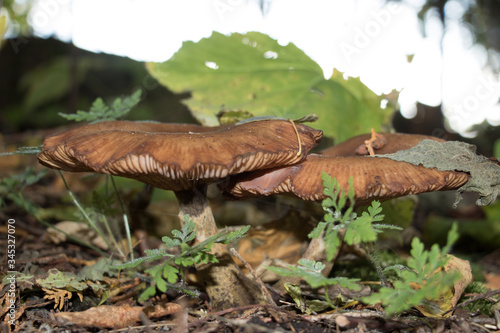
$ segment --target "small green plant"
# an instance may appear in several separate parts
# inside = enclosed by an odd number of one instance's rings
[[[443,291],[452,286],[458,277],[457,273],[451,272],[445,272],[441,269],[445,266],[448,260],[447,255],[451,248],[458,238],[457,225],[454,224],[448,234],[446,245],[441,250],[439,245],[435,244],[431,247],[430,251],[424,250],[424,245],[417,237],[412,240],[411,256],[407,261],[407,267],[400,265],[387,267],[385,271],[392,270],[397,273],[397,280],[392,282],[393,288],[387,287],[383,287],[376,293],[364,298],[363,301],[370,304],[381,303],[388,314],[400,313],[415,306],[423,306],[430,312],[436,312],[436,304],[430,301],[435,299],[443,293]]]
[[[349,181],[349,188],[347,193],[336,180],[323,172],[322,177],[324,189],[324,194],[328,197],[321,202],[325,213],[324,222],[320,222],[316,228],[309,234],[309,238],[316,238],[323,237],[328,261],[334,260],[342,242],[352,245],[373,242],[377,239],[377,234],[386,229],[401,229],[397,226],[375,223],[383,220],[384,215],[380,214],[382,210],[378,201],[373,201],[367,212],[363,212],[359,217],[354,211],[354,194],[352,177]],[[269,267],[266,268],[282,276],[300,277],[313,288],[325,287],[325,298],[331,307],[335,308],[328,295],[326,286],[337,285],[358,291],[361,287],[356,283],[360,279],[351,279],[343,277],[327,278],[321,272],[325,266],[322,262],[302,259],[298,261],[298,266],[288,266],[287,268]],[[377,263],[372,259],[373,264]]]
[[[110,195],[105,196],[101,195],[96,192],[93,192],[93,205],[86,207],[82,206],[69,187],[63,174],[60,170],[59,172],[60,176],[73,203],[78,210],[77,213],[79,218],[83,219],[92,229],[94,229],[107,245],[109,249],[116,249],[122,258],[126,258],[125,253],[118,244],[109,224],[108,221],[107,215],[113,213],[112,207],[110,204],[112,200]],[[128,237],[129,249],[129,253],[133,255],[130,237]],[[127,232],[127,236],[129,236],[128,227],[128,222],[126,222],[125,228]],[[107,235],[106,236],[100,226],[104,227]],[[128,221],[124,213],[124,221]],[[117,196],[118,196],[116,187],[114,188]],[[114,178],[110,177],[112,181],[112,183]]]
[[[25,199],[22,193],[25,188],[37,182],[45,175],[47,171],[43,169],[40,173],[35,173],[34,169],[28,166],[23,173],[2,178],[0,181],[0,209],[4,206],[6,200],[10,200],[19,207],[23,208],[28,212],[32,214],[36,213],[37,207],[29,201]]]
[[[67,190],[78,210],[75,214],[79,220],[87,221],[85,222],[98,233],[107,245],[110,250],[116,251],[119,256],[125,261],[128,253],[134,260],[130,237],[127,236],[128,244],[128,249],[124,248],[122,243],[119,241],[120,229],[118,226],[118,211],[115,207],[115,195],[119,198],[117,189],[114,193],[108,192],[106,186],[106,192],[92,191],[92,197],[90,205],[83,206],[77,201],[75,202],[76,198],[68,186]],[[128,236],[129,236],[128,218],[122,207],[122,217],[125,224],[124,229]],[[106,180],[111,179],[113,182],[113,176],[107,176]]]
[[[64,178],[63,173],[59,172],[70,197],[77,208],[81,217],[100,235],[110,249],[116,249],[122,258],[126,258],[128,253],[133,260],[134,258],[132,248],[131,238],[128,220],[123,203],[119,195],[113,177],[109,177],[113,186],[114,191],[120,205],[124,227],[128,244],[128,249],[121,249],[112,231],[120,229],[115,226],[110,226],[107,216],[115,215],[116,212],[111,211],[110,207],[112,195],[106,193],[104,196],[94,193],[92,207],[83,207],[78,201],[69,188]],[[59,113],[59,115],[69,120],[82,121],[88,121],[92,123],[103,121],[115,120],[124,116],[141,101],[141,90],[136,90],[132,95],[115,99],[110,106],[106,105],[101,98],[97,98],[92,105],[89,111],[79,111],[75,114],[69,114]],[[22,194],[22,190],[27,186],[36,182],[45,175],[46,170],[35,175],[32,168],[27,168],[23,174],[4,178],[0,182],[0,208],[5,205],[5,199],[10,199],[16,204],[32,214],[36,213],[37,208],[29,202],[25,200]],[[21,155],[32,155],[40,153],[43,147],[20,147],[16,152],[0,153],[0,156]],[[66,236],[79,243],[83,242],[63,232]],[[38,220],[43,224],[49,227],[55,228],[39,218]],[[99,252],[101,251],[87,243],[84,242],[85,245]],[[106,232],[107,236],[102,231],[100,227],[101,225]]]
[[[396,226],[378,223],[373,223],[382,221],[384,217],[379,201],[374,200],[368,208],[368,211],[359,216],[354,212],[354,191],[352,178],[349,179],[349,188],[347,194],[336,179],[323,172],[322,177],[324,189],[324,194],[328,197],[322,201],[322,206],[325,212],[324,218],[324,222],[320,222],[316,228],[309,234],[309,238],[317,238],[323,236],[326,247],[327,260],[330,261],[334,259],[342,242],[343,241],[349,245],[373,242],[377,239],[377,234],[386,229],[402,230]],[[340,230],[344,230],[343,238],[341,238]]]
[[[140,102],[141,96],[141,90],[136,90],[133,94],[122,99],[120,98],[115,99],[111,106],[106,105],[102,99],[103,98],[97,98],[92,105],[89,111],[78,110],[76,114],[71,114],[59,113],[60,116],[69,120],[73,120],[78,122],[83,121],[88,121],[91,123],[95,123],[103,121],[109,121],[121,118],[130,112],[132,108],[136,106]]]
[[[246,226],[236,231],[224,231],[208,238],[198,244],[191,246],[190,242],[194,240],[196,236],[195,223],[190,219],[188,215],[184,215],[184,224],[180,231],[176,229],[172,231],[173,238],[166,236],[162,238],[165,248],[152,250],[146,250],[146,256],[113,267],[117,269],[123,269],[134,268],[145,262],[151,262],[155,260],[163,259],[164,261],[152,267],[145,270],[145,272],[151,275],[153,281],[151,285],[143,291],[139,298],[140,302],[156,295],[157,289],[162,292],[166,292],[167,288],[173,288],[194,296],[198,295],[198,292],[186,288],[184,273],[184,268],[200,264],[217,263],[218,261],[215,255],[210,253],[211,247],[216,243],[221,243],[226,244],[233,240],[243,237],[250,227]],[[179,247],[179,254],[172,254],[168,251],[175,247]]]
[[[325,268],[325,264],[312,260],[300,259],[297,266],[290,265],[286,268],[280,267],[266,267],[271,271],[285,277],[300,277],[313,288],[318,288],[323,287],[325,298],[329,306],[333,308],[336,308],[328,295],[327,286],[335,285],[354,290],[360,290],[360,287],[357,283],[360,279],[351,279],[343,277],[328,278],[322,275],[321,271]]]
[[[132,95],[121,98],[116,98],[110,106],[106,105],[102,98],[97,98],[93,103],[89,111],[78,110],[76,114],[72,114],[58,113],[62,118],[79,122],[82,121],[87,121],[91,123],[95,123],[103,121],[112,121],[123,117],[131,111],[141,100],[141,90],[136,90]],[[118,244],[108,222],[107,215],[115,215],[109,209],[112,199],[112,195],[106,193],[106,198],[102,197],[94,192],[93,205],[93,209],[86,209],[81,206],[69,189],[65,181],[64,181],[71,198],[83,217],[93,229],[95,229],[107,244],[109,248],[117,249],[120,255],[124,258],[126,257],[125,251]],[[122,217],[128,245],[128,252],[133,260],[134,258],[129,225],[128,220],[123,203],[118,193],[113,177],[111,175],[110,179],[122,211]],[[104,227],[109,238],[105,237],[96,222],[101,220]],[[112,248],[110,242],[114,244]],[[97,204],[100,202],[105,204]],[[64,179],[61,172],[61,177]]]

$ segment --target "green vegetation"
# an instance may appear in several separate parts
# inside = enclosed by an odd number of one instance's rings
[[[392,270],[397,272],[398,279],[392,282],[393,288],[383,287],[376,293],[364,298],[363,301],[369,304],[382,303],[386,312],[389,314],[399,313],[418,305],[422,305],[432,312],[437,312],[432,308],[436,305],[428,301],[438,298],[446,288],[450,288],[460,275],[456,272],[445,272],[441,269],[446,265],[448,259],[447,255],[453,245],[459,237],[455,223],[448,234],[447,244],[441,249],[436,243],[431,247],[430,251],[424,250],[424,244],[417,238],[413,238],[412,245],[411,256],[407,261],[407,267],[399,265],[387,267],[386,270]]]
[[[424,250],[424,244],[417,238],[413,238],[411,256],[407,261],[407,266],[400,265],[390,266],[382,270],[375,256],[371,255],[367,246],[365,247],[368,258],[372,263],[379,274],[383,286],[379,291],[360,300],[368,304],[382,303],[387,314],[401,313],[415,306],[423,306],[430,312],[436,312],[431,308],[436,305],[429,301],[435,299],[442,294],[444,288],[451,287],[458,277],[458,272],[446,272],[442,270],[448,260],[447,254],[458,238],[457,226],[455,224],[448,234],[447,244],[441,249],[437,244],[433,245],[430,251]],[[323,173],[324,193],[328,196],[322,203],[323,208],[326,212],[324,219],[310,234],[310,238],[323,237],[327,251],[327,261],[335,258],[340,246],[344,242],[349,245],[362,245],[375,242],[379,233],[386,229],[400,229],[399,227],[377,223],[383,220],[379,201],[373,201],[366,211],[359,217],[353,212],[354,198],[352,183],[346,194],[335,179]],[[331,307],[335,308],[328,295],[327,286],[337,284],[341,286],[355,290],[359,290],[358,279],[348,279],[344,277],[338,277],[330,278],[323,276],[321,272],[325,266],[320,262],[301,259],[296,267],[291,265],[286,268],[268,267],[268,269],[282,276],[300,277],[313,288],[323,287],[326,299]],[[391,281],[387,282],[385,274],[396,272],[395,276],[391,275]],[[345,207],[348,201],[350,206]]]
[[[191,266],[210,263],[217,263],[218,261],[214,254],[209,253],[214,243],[221,243],[226,244],[236,239],[243,237],[250,227],[250,226],[243,227],[236,231],[230,232],[226,230],[208,238],[202,242],[193,246],[189,244],[196,236],[195,224],[186,214],[184,217],[184,224],[181,230],[172,230],[173,238],[166,236],[162,238],[164,248],[156,250],[146,250],[146,256],[134,260],[114,267],[118,269],[135,268],[144,262],[148,262],[163,259],[163,261],[145,270],[145,273],[149,273],[153,280],[151,285],[140,295],[139,300],[142,301],[156,295],[157,289],[162,292],[166,292],[167,288],[173,288],[194,296],[198,295],[198,292],[187,288],[185,284],[184,269]],[[178,248],[179,252],[178,254],[171,253],[174,248]],[[179,282],[179,285],[173,285]]]
[[[113,103],[109,106],[105,104],[102,98],[97,98],[93,103],[89,111],[78,110],[76,114],[71,114],[59,113],[60,116],[66,119],[79,122],[83,121],[87,121],[91,123],[95,123],[103,121],[108,121],[117,120],[128,114],[141,100],[141,90],[136,90],[132,95],[121,98],[116,98]]]
[[[354,290],[358,290],[361,288],[357,283],[360,279],[351,279],[343,277],[329,278],[323,276],[321,272],[325,268],[325,264],[310,260],[300,259],[297,266],[290,265],[286,268],[276,267],[266,267],[271,271],[285,277],[300,277],[313,288],[318,288],[323,287],[326,301],[331,308],[335,309],[336,307],[331,301],[327,290],[327,286],[336,285]],[[290,287],[286,289],[290,290]]]
[[[380,214],[382,210],[378,201],[373,201],[367,212],[363,212],[360,217],[353,211],[354,207],[354,190],[352,184],[352,177],[349,181],[349,188],[346,194],[337,181],[323,172],[322,177],[324,189],[324,194],[328,196],[322,203],[322,207],[326,213],[324,216],[324,222],[320,222],[316,228],[309,234],[309,238],[318,238],[324,233],[324,240],[326,245],[327,261],[333,260],[337,253],[342,241],[350,245],[374,242],[377,238],[377,234],[386,229],[401,230],[400,227],[380,223],[372,224],[383,220],[384,216]],[[345,232],[342,240],[339,231],[344,230]]]
[[[25,188],[39,181],[47,172],[46,169],[36,174],[33,168],[30,167],[25,169],[23,173],[19,174],[14,174],[9,177],[5,177],[0,180],[0,209],[4,206],[6,200],[11,200],[18,206],[31,213],[36,213],[37,207],[25,199],[22,193]]]

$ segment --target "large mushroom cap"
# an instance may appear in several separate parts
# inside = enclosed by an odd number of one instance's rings
[[[193,182],[202,180],[207,181],[246,171],[292,164],[300,162],[322,137],[322,132],[301,124],[294,124],[283,120],[266,120],[209,128],[193,125],[174,125],[155,123],[139,123],[122,121],[104,122],[82,127],[47,137],[43,144],[43,150],[38,156],[40,163],[52,168],[75,172],[94,172],[121,176],[136,179],[154,186],[175,191],[190,188]]]
[[[444,143],[444,140],[430,136],[413,134],[393,133],[380,133],[386,140],[382,147],[374,149],[376,154],[387,154],[409,149],[416,145],[421,141],[425,139],[429,139]],[[361,134],[336,145],[325,149],[320,152],[321,154],[333,156],[357,156],[362,155],[356,152],[358,148],[371,138],[372,134]]]
[[[343,188],[347,190],[349,178],[353,176],[353,185],[355,193],[356,204],[365,204],[375,199],[384,200],[411,194],[417,194],[431,191],[457,189],[468,181],[469,175],[463,172],[447,171],[441,171],[413,165],[405,162],[400,162],[385,158],[357,157],[337,157],[314,154],[309,154],[305,160],[296,165],[268,170],[256,171],[231,177],[229,184],[223,189],[225,194],[234,198],[240,198],[252,196],[279,194],[290,194],[305,200],[319,201],[326,198],[323,192],[323,185],[321,176],[323,171],[336,178]]]

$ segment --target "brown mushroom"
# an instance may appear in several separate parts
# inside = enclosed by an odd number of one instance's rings
[[[82,127],[47,137],[43,144],[43,150],[38,156],[40,163],[48,167],[73,172],[95,172],[132,178],[162,189],[173,190],[179,201],[179,214],[181,218],[187,213],[196,223],[196,241],[200,242],[218,232],[206,199],[206,184],[237,173],[292,164],[301,161],[322,136],[322,132],[306,126],[282,120],[267,120],[228,125],[212,128],[189,125],[173,125],[154,123],[114,122],[104,122]],[[218,256],[219,265],[207,265],[198,269],[212,303],[213,309],[222,309],[260,301],[252,285],[241,273],[222,244],[215,244],[211,251]]]
[[[374,200],[385,200],[401,196],[432,191],[456,189],[463,185],[469,178],[468,173],[451,171],[440,171],[436,169],[428,169],[422,166],[417,166],[404,162],[400,162],[385,158],[357,157],[330,156],[315,154],[309,154],[305,160],[298,164],[290,166],[256,171],[231,177],[223,192],[233,198],[241,198],[253,196],[266,196],[274,194],[290,194],[304,200],[317,201],[325,199],[321,175],[323,171],[335,177],[342,187],[347,189],[349,177],[353,177],[353,182],[356,204],[361,205],[368,203]]]
[[[323,189],[322,173],[324,172],[336,178],[340,185],[347,190],[350,176],[353,178],[353,183],[356,205],[367,204],[376,199],[385,200],[402,196],[432,191],[457,189],[466,183],[470,177],[468,173],[452,171],[441,171],[381,157],[355,156],[355,149],[371,136],[369,134],[353,138],[340,145],[338,149],[331,148],[326,151],[330,155],[309,154],[306,159],[296,165],[244,173],[239,175],[231,176],[229,181],[222,190],[226,197],[243,198],[255,196],[267,196],[275,194],[283,194],[295,196],[304,200],[319,201],[326,198]],[[388,142],[381,150],[388,153],[396,151],[402,146],[406,149],[412,147],[426,137],[390,134],[386,137]],[[321,239],[313,239],[302,258],[325,262],[325,245]],[[292,279],[283,278],[275,287],[282,291],[284,282],[298,282]],[[332,267],[332,263],[328,263],[323,272],[326,276]]]
[[[324,199],[321,175],[323,171],[335,177],[343,187],[347,189],[349,177],[353,176],[356,204],[362,205],[376,199],[385,200],[405,195],[422,193],[431,191],[455,189],[463,185],[470,178],[466,172],[440,171],[410,164],[399,162],[385,158],[373,158],[359,154],[359,147],[371,138],[374,134],[364,134],[352,138],[335,146],[323,150],[318,154],[309,154],[305,160],[298,164],[290,166],[264,170],[260,170],[231,177],[223,192],[229,197],[240,198],[251,196],[266,196],[274,194],[290,194],[304,200],[319,201]],[[445,141],[431,136],[396,133],[383,133],[386,142],[376,150],[377,154],[387,154],[411,148],[424,139],[430,139],[440,142]]]

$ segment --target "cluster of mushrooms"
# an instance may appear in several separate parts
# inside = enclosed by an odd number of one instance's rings
[[[318,201],[324,199],[321,175],[323,171],[335,177],[341,185],[347,188],[349,178],[353,176],[356,204],[363,204],[375,199],[383,200],[406,195],[441,190],[457,189],[468,181],[469,176],[466,172],[440,171],[384,158],[371,158],[363,155],[376,149],[378,155],[411,148],[423,139],[440,140],[433,137],[398,134],[385,134],[385,138],[372,134],[356,137],[319,153],[309,153],[320,141],[322,132],[302,124],[296,124],[291,121],[273,119],[261,121],[249,121],[215,127],[206,127],[194,125],[120,121],[101,122],[73,129],[47,137],[37,158],[44,166],[70,172],[93,172],[132,178],[161,189],[173,190],[179,202],[179,215],[181,219],[187,213],[196,224],[196,242],[200,242],[218,232],[211,210],[207,203],[206,192],[209,183],[223,183],[222,190],[226,197],[241,198],[251,196],[279,194],[293,195],[304,200]],[[197,267],[197,273],[205,288],[214,309],[225,309],[238,306],[265,302],[265,298],[255,282],[247,278],[233,261],[224,245],[216,244],[211,251],[219,258],[219,263]]]

